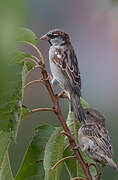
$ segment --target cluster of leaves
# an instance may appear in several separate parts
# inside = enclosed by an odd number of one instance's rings
[[[71,148],[66,137],[61,133],[62,129],[61,127],[55,127],[48,125],[43,125],[36,128],[34,135],[32,139],[31,143],[26,151],[22,164],[15,177],[13,177],[12,172],[10,165],[8,151],[9,145],[12,140],[16,140],[17,135],[21,119],[24,115],[28,113],[28,109],[24,108],[22,104],[24,95],[24,82],[27,75],[29,71],[31,71],[34,66],[30,61],[24,61],[24,59],[29,59],[33,61],[37,58],[27,53],[17,51],[10,56],[9,61],[1,62],[2,67],[0,72],[0,76],[2,80],[0,90],[0,179],[5,180],[45,180],[59,180],[59,179],[63,180],[62,170],[65,165],[68,172],[70,179],[74,177],[85,177],[85,176],[79,164],[76,159],[69,159],[59,164],[57,167],[53,169],[53,166],[61,159],[68,156],[72,156]],[[36,37],[34,33],[30,30],[25,28],[19,28],[17,34],[17,41],[26,43],[32,46],[37,50],[36,43]],[[78,126],[77,122],[73,119],[73,114],[69,111],[67,120],[67,124],[76,140],[77,142],[77,136]],[[83,153],[81,154],[86,162],[91,163],[92,161]],[[95,169],[91,167],[91,174],[95,177]],[[85,108],[89,106],[83,99],[82,102]]]

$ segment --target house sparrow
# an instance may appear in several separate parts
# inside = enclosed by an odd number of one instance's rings
[[[58,29],[53,29],[55,30],[50,31],[39,39],[43,40],[47,40],[48,41],[50,45],[49,54],[49,60],[52,76],[53,74],[52,84],[56,84],[58,82],[61,88],[65,90],[69,97],[71,101],[71,108],[72,112],[74,111],[76,119],[80,121],[80,122],[84,120],[85,118],[84,112],[81,103],[80,105],[81,87],[81,81],[79,68],[77,58],[73,48],[70,41],[69,35],[62,30]]]
[[[85,120],[85,124],[82,125],[79,130],[78,133],[79,146],[83,152],[85,152],[89,157],[95,161],[101,163],[103,167],[104,166],[108,164],[111,166],[115,167],[117,170],[118,172],[118,168],[116,164],[113,160],[112,157],[113,157],[112,146],[110,142],[110,138],[108,132],[105,127],[105,120],[103,116],[96,110],[91,108],[88,108],[84,110],[86,118]]]

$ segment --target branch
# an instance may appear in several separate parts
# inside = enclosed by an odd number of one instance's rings
[[[31,85],[37,83],[43,83],[43,80],[41,79],[39,80],[35,80],[31,81],[24,86],[24,88],[26,88]]]
[[[28,113],[28,114],[41,111],[51,111],[56,113],[56,112],[55,108],[38,108],[36,109],[30,110]]]
[[[25,43],[31,46],[36,50],[39,55],[41,59],[41,63],[44,65],[45,65],[44,58],[42,54],[38,48],[36,46],[29,42],[25,41],[22,41]],[[40,64],[40,59],[39,62]]]
[[[88,180],[92,180],[92,177],[90,173],[89,168],[85,163],[80,153],[77,149],[74,149],[74,148],[76,145],[75,140],[74,140],[70,131],[65,121],[60,108],[58,98],[54,93],[52,88],[48,79],[48,75],[46,70],[44,68],[42,71],[43,79],[45,80],[44,83],[52,100],[52,101],[57,113],[57,116],[64,130],[68,135],[68,139],[70,143],[70,145],[71,145],[74,152],[75,157],[76,157],[80,164],[85,174],[88,179]]]
[[[79,177],[75,177],[70,180],[88,180],[85,178]]]
[[[27,87],[32,84],[38,82],[43,82],[45,85],[47,89],[52,101],[55,108],[55,109],[52,110],[52,108],[48,108],[49,111],[53,111],[56,112],[58,118],[64,130],[68,136],[67,136],[71,146],[72,146],[72,148],[74,152],[74,154],[76,158],[79,162],[88,180],[92,180],[92,177],[90,173],[89,168],[85,163],[80,153],[77,149],[74,149],[76,145],[76,143],[72,136],[72,135],[65,121],[60,108],[58,98],[59,100],[58,96],[55,95],[49,81],[48,75],[46,70],[45,69],[45,64],[44,59],[41,53],[37,47],[35,46],[33,46],[39,54],[41,59],[42,64],[39,64],[43,66],[43,68],[41,68],[41,72],[43,76],[43,79],[41,80],[36,80],[29,83],[24,86]],[[38,108],[38,110],[33,110],[31,111],[35,112],[39,111],[44,110],[44,111],[48,109],[46,108]],[[28,44],[30,44],[29,42]]]
[[[51,172],[62,162],[68,159],[71,159],[76,157],[74,156],[69,156],[67,157],[66,157],[62,159],[61,159],[51,168]]]

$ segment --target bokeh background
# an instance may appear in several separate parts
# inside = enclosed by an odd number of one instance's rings
[[[42,0],[22,0],[18,14],[22,15],[20,21],[21,25],[31,29],[35,32],[38,38],[50,30],[56,28],[60,28],[69,33],[74,48],[78,58],[82,80],[82,96],[90,105],[90,106],[95,108],[105,115],[107,127],[110,133],[114,151],[114,159],[118,165],[118,5],[116,1],[106,0],[70,0],[48,0],[50,1]],[[49,123],[58,126],[60,125],[55,115],[47,112],[39,112],[31,115],[24,119],[21,124],[17,140],[17,144],[12,143],[10,147],[10,155],[11,163],[14,174],[15,174],[20,164],[24,154],[33,134],[35,127],[40,124]],[[24,105],[28,106],[31,109],[39,107],[44,107],[51,106],[51,102],[45,89],[41,85],[38,84],[28,87],[25,91]],[[106,167],[104,173],[104,180],[118,180],[118,173],[113,167]],[[48,51],[49,47],[48,43],[38,41],[38,46],[44,55],[48,72],[50,72],[48,61]],[[40,73],[38,69],[28,75],[27,82],[40,78]],[[66,118],[68,110],[67,102],[64,100],[61,104],[65,118]],[[24,50],[36,54],[30,47],[23,47]],[[58,87],[54,90],[58,91]]]

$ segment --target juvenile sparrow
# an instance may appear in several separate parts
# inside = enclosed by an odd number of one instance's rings
[[[85,120],[85,124],[82,125],[78,132],[79,147],[80,147],[82,151],[86,153],[89,157],[95,161],[101,163],[103,167],[104,166],[108,164],[111,166],[115,167],[118,171],[118,168],[116,164],[113,160],[112,158],[113,158],[112,146],[110,142],[110,138],[108,132],[105,127],[105,120],[103,116],[96,110],[91,108],[88,108],[84,110],[86,118]]]
[[[40,38],[40,39],[49,41],[50,46],[49,53],[49,60],[51,72],[53,76],[52,82],[54,85],[57,81],[58,82],[61,88],[65,90],[69,97],[71,101],[71,110],[74,111],[76,119],[80,121],[80,122],[84,120],[85,118],[84,112],[81,103],[80,105],[81,87],[81,80],[79,68],[77,58],[73,48],[70,41],[69,35],[62,30],[58,29],[53,29],[55,30],[50,31],[46,34]]]

